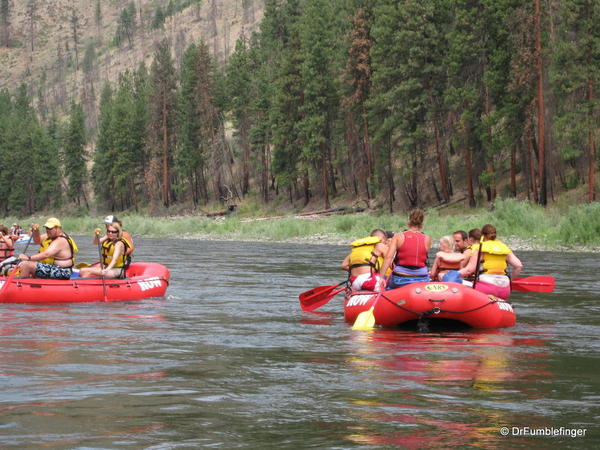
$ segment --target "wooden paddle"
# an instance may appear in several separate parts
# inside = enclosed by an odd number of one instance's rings
[[[299,295],[299,299],[302,310],[307,311],[312,311],[322,306],[330,301],[337,294],[345,289],[345,286],[339,289],[336,288],[347,282],[344,280],[343,282],[333,285],[318,286]]]
[[[551,276],[529,276],[531,277],[520,278],[511,280],[511,288],[514,290],[526,292],[541,292],[548,293],[554,291],[555,283],[555,278]]]

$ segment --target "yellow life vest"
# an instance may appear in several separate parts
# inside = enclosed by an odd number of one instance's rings
[[[381,242],[381,238],[373,236],[369,236],[369,237],[358,239],[351,243],[352,249],[350,254],[349,263],[350,268],[362,266],[370,266],[378,271],[383,262],[383,257],[377,257],[374,263],[372,261],[375,255],[373,253],[376,245]]]
[[[126,254],[127,249],[131,247],[129,243],[125,238],[121,238],[114,242],[110,240],[105,240],[102,245],[102,255],[104,268],[111,263],[117,242],[121,241],[124,245],[124,250],[122,254],[118,258],[113,268],[122,268],[129,264],[129,258]]]
[[[62,237],[66,238],[71,250],[71,257],[65,259],[71,259],[74,266],[75,262],[75,253],[78,252],[78,247],[75,241],[69,236],[64,233],[55,239]],[[53,240],[49,238],[47,238],[41,243],[40,248],[38,254],[48,249]],[[53,257],[49,257],[39,261],[40,262],[50,264],[54,264],[57,259]]]
[[[505,274],[507,266],[506,257],[512,251],[503,242],[496,240],[490,240],[482,242],[481,247],[482,256],[481,257],[481,266],[480,273],[499,274]]]

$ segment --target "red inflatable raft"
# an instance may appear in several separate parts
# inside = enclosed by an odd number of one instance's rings
[[[106,301],[122,301],[164,296],[170,279],[170,272],[164,265],[153,263],[134,263],[126,271],[126,279],[74,278],[70,280],[55,280],[13,277],[7,286],[8,277],[0,277],[0,303],[55,303],[104,301],[106,296]]]
[[[344,315],[347,322],[353,324],[360,313],[374,307],[373,312],[376,324],[385,327],[393,327],[413,320],[426,319],[430,320],[443,319],[449,319],[460,322],[475,328],[499,328],[515,326],[516,320],[516,315],[510,303],[496,297],[482,293],[464,285],[455,283],[431,282],[420,282],[411,284],[395,289],[379,293],[367,292],[353,292],[347,291],[344,301]]]

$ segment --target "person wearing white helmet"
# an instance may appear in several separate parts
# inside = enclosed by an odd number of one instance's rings
[[[126,250],[125,256],[129,256],[134,252],[135,246],[131,234],[123,228],[122,221],[113,215],[109,215],[104,218],[104,224],[107,229],[111,224],[115,222],[119,224],[122,230],[122,238],[126,240],[129,245]],[[96,227],[93,240],[94,245],[102,244],[108,238],[107,234],[101,237],[100,238],[101,229]]]

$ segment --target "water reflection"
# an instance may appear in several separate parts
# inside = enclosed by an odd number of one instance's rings
[[[565,289],[561,279],[579,276],[587,286],[597,282],[598,256],[585,256],[591,265],[579,268],[577,256],[521,254],[530,274],[552,274],[552,261],[561,260],[556,293],[548,296],[522,293],[513,295],[518,317],[517,327],[495,331],[451,331],[421,334],[399,330],[354,331],[344,322],[341,294],[313,315],[300,311],[297,295],[310,287],[342,281],[337,264],[345,255],[347,247],[280,244],[138,239],[137,258],[165,263],[173,272],[167,298],[116,304],[83,304],[33,308],[27,305],[0,305],[0,446],[26,448],[42,446],[101,448],[198,448],[202,447],[303,448],[393,447],[414,448],[548,446],[549,440],[500,437],[499,426],[521,425],[592,426],[598,414],[597,403],[600,381],[597,376],[600,326],[593,312],[597,306],[595,291]],[[597,437],[576,441],[553,439],[551,443],[597,447]],[[92,250],[80,260],[90,262],[97,252]],[[257,264],[256,255],[268,255],[268,262]]]
[[[424,334],[391,330],[377,330],[371,333],[356,333],[351,337],[356,344],[357,355],[349,358],[348,362],[356,371],[378,387],[374,392],[364,393],[351,401],[355,407],[349,410],[363,426],[346,437],[355,444],[415,448],[435,448],[474,445],[483,446],[504,440],[498,431],[504,425],[513,423],[514,413],[510,407],[503,410],[492,405],[502,400],[505,393],[510,392],[511,397],[521,395],[531,398],[542,395],[531,391],[530,379],[542,377],[547,380],[552,378],[552,372],[545,360],[547,341],[534,333],[516,336],[504,330],[469,331],[464,333]],[[387,432],[382,432],[380,424],[394,424]],[[527,367],[521,366],[523,353],[527,355]]]

